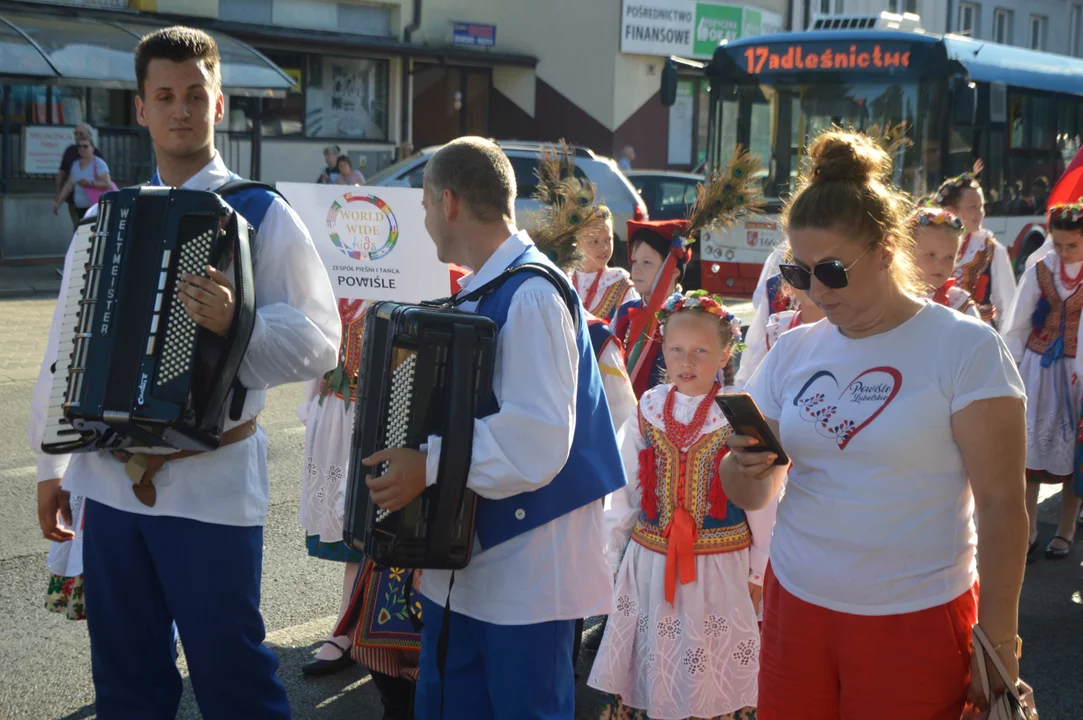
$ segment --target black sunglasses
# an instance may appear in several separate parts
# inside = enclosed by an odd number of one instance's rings
[[[869,246],[848,266],[844,266],[840,260],[831,260],[817,263],[811,271],[802,266],[795,264],[780,264],[779,271],[783,279],[790,285],[796,289],[806,291],[810,289],[812,274],[825,286],[831,289],[842,289],[848,285],[848,277],[847,273],[868,251],[873,246]]]
[[[78,144],[77,148],[82,149],[87,149],[91,148],[91,145],[87,144]]]

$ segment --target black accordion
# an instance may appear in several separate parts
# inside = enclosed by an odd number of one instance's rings
[[[368,309],[365,324],[345,509],[344,542],[367,555],[380,567],[459,569],[468,564],[473,543],[476,496],[465,486],[471,463],[474,418],[491,397],[497,328],[489,318],[444,307],[377,302]],[[380,476],[387,466],[369,469],[360,460],[386,448],[419,448],[432,435],[442,436],[438,480],[406,507],[394,512],[379,509],[371,500],[365,481],[368,475]]]
[[[64,309],[59,348],[42,450],[48,453],[144,448],[211,450],[219,446],[229,394],[236,386],[243,405],[243,392],[234,382],[255,321],[249,224],[215,193],[144,186],[105,193],[99,204],[97,218],[77,232]],[[225,338],[198,326],[188,315],[178,295],[181,272],[206,277],[206,264],[224,272],[232,263],[235,304],[233,325]],[[231,413],[239,418],[240,406]]]

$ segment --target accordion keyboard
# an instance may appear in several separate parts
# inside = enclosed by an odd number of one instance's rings
[[[392,373],[390,396],[387,412],[384,448],[400,448],[405,446],[407,442],[414,390],[414,382],[417,357],[416,353],[407,353]],[[381,522],[391,514],[389,510],[376,509],[376,521]],[[380,466],[380,475],[387,471],[387,462]]]
[[[188,372],[191,365],[198,326],[185,310],[184,305],[179,299],[179,283],[177,283],[174,298],[167,321],[156,382],[160,387]],[[214,237],[210,231],[206,231],[182,246],[178,263],[178,272],[207,277],[204,263],[210,255]],[[168,250],[163,257],[163,280],[160,289],[164,289],[165,274],[169,263]],[[147,347],[147,355],[153,354],[153,345]]]
[[[94,232],[92,224],[79,227],[73,242],[75,246],[69,272],[67,294],[57,301],[64,304],[57,353],[42,445],[56,446],[78,441],[82,436],[64,415],[64,409],[70,398],[77,398],[84,377],[83,358],[75,356],[80,352],[85,352],[85,339],[91,333],[95,302],[86,298],[96,298],[105,242],[105,237]]]

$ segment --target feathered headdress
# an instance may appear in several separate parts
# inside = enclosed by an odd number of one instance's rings
[[[742,216],[754,213],[764,206],[761,180],[755,175],[760,168],[760,159],[736,145],[727,165],[709,174],[707,181],[697,186],[697,198],[684,222],[662,221],[657,223],[628,221],[629,253],[633,247],[631,241],[635,232],[646,229],[666,237],[670,242],[670,251],[657,275],[651,295],[644,308],[629,312],[630,324],[627,348],[627,365],[633,386],[641,373],[648,372],[644,350],[657,329],[658,323],[657,315],[666,299],[669,287],[677,273],[678,258],[687,263],[691,257],[690,243],[698,239],[704,230],[722,228],[734,225]]]
[[[578,234],[588,227],[605,221],[605,215],[596,204],[596,189],[588,179],[576,177],[574,157],[566,142],[561,140],[557,147],[543,148],[535,174],[539,180],[533,197],[542,204],[533,238],[537,246],[554,260],[558,267],[566,271],[575,268],[583,258],[579,247]]]

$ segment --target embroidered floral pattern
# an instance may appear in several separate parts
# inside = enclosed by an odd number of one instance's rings
[[[45,607],[50,611],[62,614],[72,620],[86,620],[83,581],[83,576],[67,577],[52,575],[49,582]]]
[[[759,650],[756,640],[749,638],[739,643],[733,653],[733,660],[743,667],[748,667],[757,661]]]
[[[707,637],[715,638],[719,638],[729,633],[730,629],[729,624],[726,618],[711,614],[704,620],[704,632]]]
[[[636,604],[634,600],[627,595],[621,595],[617,601],[617,611],[626,617],[629,617],[636,613]]]
[[[707,665],[706,650],[702,647],[696,647],[686,649],[684,656],[683,663],[686,670],[690,675],[695,676],[699,675],[705,672]]]

